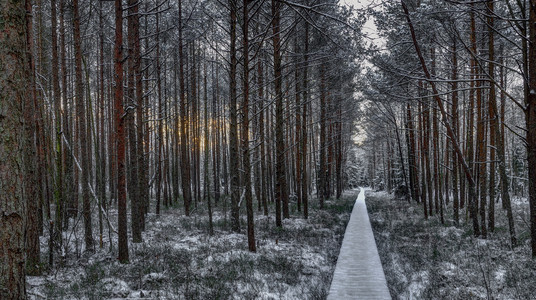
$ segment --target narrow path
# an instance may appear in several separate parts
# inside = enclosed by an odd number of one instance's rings
[[[371,227],[370,222],[365,203],[365,191],[362,187],[354,206],[350,220],[347,226],[327,300],[358,299],[391,299]]]

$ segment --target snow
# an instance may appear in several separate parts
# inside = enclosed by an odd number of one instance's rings
[[[365,190],[362,189],[356,201],[343,241],[328,298],[333,300],[338,299],[391,299],[384,273],[372,231],[365,203]]]
[[[184,217],[180,209],[175,208],[163,209],[161,215],[148,214],[142,243],[129,243],[130,264],[121,264],[117,261],[116,234],[103,236],[104,248],[100,248],[97,241],[95,252],[84,252],[83,227],[80,222],[71,222],[69,230],[64,233],[63,256],[55,256],[55,266],[39,277],[28,277],[28,299],[240,299],[324,299],[327,294],[344,230],[350,215],[351,203],[358,191],[350,191],[340,200],[326,201],[326,209],[321,210],[315,205],[310,206],[309,220],[304,220],[299,212],[291,212],[291,217],[283,221],[283,229],[276,229],[274,218],[259,214],[255,216],[257,253],[247,252],[247,235],[230,231],[228,215],[226,221],[220,207],[216,206],[214,217],[214,236],[208,235],[208,218],[205,211],[199,211],[191,217]],[[41,238],[42,257],[48,257],[48,231]],[[109,212],[110,220],[117,222],[117,211],[111,207]],[[110,249],[110,237],[114,247]]]
[[[536,263],[530,258],[529,229],[522,220],[527,219],[528,203],[523,198],[513,204],[518,239],[525,241],[512,250],[509,245],[509,234],[506,213],[498,210],[496,214],[496,231],[488,233],[488,239],[475,238],[472,233],[470,220],[460,218],[461,223],[459,227],[454,226],[454,221],[450,213],[445,214],[445,224],[441,224],[439,215],[435,215],[425,220],[422,214],[422,205],[396,200],[386,193],[367,193],[367,204],[378,248],[391,293],[399,299],[535,299],[536,291],[534,280],[536,273]],[[451,211],[452,200],[447,210]]]

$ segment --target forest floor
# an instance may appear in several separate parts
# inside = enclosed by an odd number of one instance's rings
[[[530,235],[528,217],[528,202],[524,199],[514,199],[513,204],[519,246],[512,250],[509,244],[509,236],[505,212],[497,204],[496,219],[496,231],[488,235],[488,239],[477,239],[472,236],[472,231],[467,223],[458,228],[452,225],[452,219],[446,218],[445,225],[441,224],[439,217],[434,215],[426,222],[422,215],[422,207],[416,203],[409,204],[405,201],[396,199],[387,193],[368,191],[366,199],[371,223],[389,287],[393,299],[536,299],[536,261],[531,259],[530,248]]]
[[[230,230],[229,221],[224,220],[221,207],[217,208],[214,217],[214,236],[208,235],[208,214],[199,207],[190,217],[184,217],[182,207],[165,208],[160,216],[150,213],[147,219],[146,230],[143,234],[143,243],[133,244],[129,238],[130,264],[121,264],[117,261],[116,234],[112,233],[113,248],[110,252],[109,239],[104,236],[104,248],[97,247],[94,252],[84,252],[82,248],[83,241],[82,224],[78,225],[75,230],[64,234],[66,240],[63,255],[54,268],[45,272],[43,276],[27,277],[29,299],[112,299],[116,298],[157,299],[326,299],[344,233],[354,203],[359,191],[353,190],[345,193],[341,199],[327,201],[324,209],[319,209],[316,200],[311,201],[309,220],[302,219],[300,212],[296,211],[295,205],[291,206],[291,218],[283,220],[283,229],[276,229],[274,216],[266,217],[261,214],[256,215],[255,226],[257,253],[250,253],[247,249],[247,235],[234,233]],[[46,231],[41,240],[42,258],[48,257],[48,240]],[[116,229],[117,212],[112,210],[109,218]],[[241,226],[244,233],[246,226],[244,216]]]

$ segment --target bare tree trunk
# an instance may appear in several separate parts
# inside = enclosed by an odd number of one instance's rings
[[[406,107],[407,121],[408,141],[408,150],[410,181],[410,189],[413,200],[419,202],[419,193],[418,176],[417,178],[418,170],[416,156],[415,130],[414,122],[412,114],[412,108],[409,102]]]
[[[139,40],[136,48],[136,35],[139,35],[139,26],[138,7],[137,0],[128,0],[128,15],[127,19],[128,27],[128,80],[127,101],[128,105],[126,109],[126,120],[128,129],[129,161],[128,191],[131,204],[131,221],[132,239],[134,243],[138,243],[142,242],[141,229],[140,225],[141,221],[140,209],[141,205],[139,166],[137,156],[138,148],[142,148],[138,139],[135,120],[135,112],[137,105],[136,77],[138,76],[135,64],[139,63],[137,55],[139,56]]]
[[[86,106],[84,94],[84,88],[82,68],[82,52],[81,45],[80,20],[78,0],[73,0],[73,26],[75,61],[75,86],[77,114],[78,116],[78,130],[80,138],[81,173],[80,180],[82,188],[83,215],[84,221],[84,231],[86,251],[93,250],[92,224],[90,196],[89,191],[90,170],[89,159],[90,150],[88,147],[88,141],[86,121]]]
[[[308,185],[309,179],[307,169],[307,150],[308,138],[307,125],[308,117],[307,119],[308,101],[308,72],[309,30],[309,26],[308,22],[305,22],[304,46],[303,71],[303,82],[302,87],[303,91],[302,102],[302,106],[301,135],[302,133],[301,142],[301,154],[302,164],[301,162],[302,169],[301,173],[302,177],[301,182],[303,210],[303,214],[305,219],[307,219],[309,211],[308,207]]]
[[[285,211],[285,203],[288,204],[288,199],[286,193],[287,187],[284,168],[285,164],[284,124],[283,107],[282,77],[281,56],[280,31],[280,17],[281,3],[275,0],[271,0],[272,16],[273,45],[274,49],[274,67],[275,89],[275,118],[276,164],[276,178],[275,190],[276,212],[276,227],[282,227],[281,212],[281,207],[283,203],[283,208]],[[287,216],[288,214],[288,205],[287,207]]]
[[[231,178],[231,198],[232,230],[236,232],[240,231],[239,213],[240,189],[239,164],[238,140],[237,99],[237,88],[236,75],[237,71],[236,42],[237,12],[237,0],[229,0],[230,8],[230,19],[231,23],[230,34],[231,43],[230,48],[231,61],[230,68],[230,91],[229,114],[229,170]]]
[[[184,68],[183,41],[182,4],[182,0],[179,0],[179,69],[180,91],[180,113],[181,125],[180,129],[181,153],[181,180],[183,192],[185,215],[190,216],[191,193],[190,178],[190,161],[187,146],[188,137],[187,134],[187,121],[186,106]]]
[[[247,217],[247,226],[248,246],[249,252],[256,252],[256,248],[254,230],[254,222],[252,193],[251,180],[251,171],[249,145],[249,42],[248,31],[249,23],[248,0],[243,0],[243,40],[243,91],[242,114],[241,144],[242,146],[242,157],[244,174],[243,181],[246,205]]]
[[[453,39],[452,58],[452,101],[451,110],[453,129],[456,135],[459,136],[458,111],[458,86],[457,82],[458,76],[458,70],[457,63],[458,65],[456,38]],[[456,153],[452,150],[453,146],[449,146],[449,152],[451,152],[452,158],[452,181],[453,203],[453,207],[454,221],[457,227],[459,224],[459,211],[460,205],[459,201],[458,178],[458,167]],[[450,140],[449,145],[453,142]],[[448,199],[448,192],[447,197]]]
[[[496,132],[498,129],[498,125],[496,99],[496,91],[494,83],[495,79],[495,71],[494,28],[494,19],[493,15],[494,11],[494,1],[487,1],[488,15],[487,19],[488,31],[488,53],[489,57],[488,68],[488,75],[490,79],[490,86],[488,106],[489,124],[490,151],[489,178],[489,199],[488,222],[488,228],[490,232],[494,232],[495,228],[495,200],[496,196],[495,183],[495,166],[496,152],[495,150],[497,146],[496,139]]]
[[[423,206],[423,210],[425,219],[428,219],[428,206],[426,184],[426,170],[425,165],[426,167],[425,150],[425,144],[424,140],[425,140],[424,133],[426,129],[424,127],[424,119],[423,106],[422,102],[418,105],[419,127],[419,140],[420,158],[421,180],[420,179],[421,187],[421,201]],[[422,89],[422,82],[419,82],[419,89],[423,90]]]
[[[56,0],[51,0],[51,24],[52,70],[52,81],[54,97],[55,131],[56,138],[55,151],[56,157],[55,163],[56,167],[55,194],[55,226],[54,230],[57,234],[53,237],[58,246],[61,246],[61,233],[63,230],[63,216],[65,208],[65,200],[63,196],[64,187],[63,176],[63,158],[62,139],[61,95],[59,81],[59,62],[58,53],[57,30],[57,17]]]
[[[207,202],[208,207],[209,223],[209,235],[213,235],[213,222],[212,203],[210,193],[210,187],[209,164],[209,151],[210,147],[209,142],[209,135],[210,135],[208,123],[208,102],[207,79],[207,72],[206,61],[204,64],[204,80],[203,84],[204,88],[204,185],[205,183],[204,190],[205,198]]]
[[[529,5],[530,9],[529,26],[529,40],[530,44],[529,53],[529,93],[527,98],[526,119],[527,130],[526,134],[527,140],[527,153],[529,180],[529,193],[531,233],[531,245],[533,258],[536,258],[536,0],[531,0]]]
[[[160,56],[160,38],[159,34],[160,26],[159,27],[160,20],[159,13],[156,16],[156,66],[156,70],[158,113],[158,123],[157,127],[158,135],[156,139],[156,159],[155,163],[156,181],[155,185],[156,191],[156,204],[155,211],[158,216],[160,213],[162,198],[162,169],[164,133],[163,130],[164,115],[162,99],[161,71]]]
[[[513,247],[517,246],[517,240],[512,209],[511,201],[509,193],[509,180],[506,169],[505,146],[504,116],[505,114],[505,96],[504,92],[501,92],[501,128],[496,130],[497,151],[499,168],[499,173],[501,185],[501,196],[503,208],[506,210],[509,228],[511,246]],[[503,74],[501,74],[501,86],[505,86],[505,82],[503,80]],[[501,73],[504,72],[503,64],[502,62],[503,58],[501,58]],[[490,103],[490,105],[495,105],[494,111],[497,112],[496,103]],[[499,119],[499,115],[495,114],[494,118]]]
[[[319,165],[318,180],[319,184],[318,189],[318,193],[320,201],[320,208],[324,208],[324,202],[326,199],[327,194],[326,190],[327,180],[326,176],[327,172],[326,155],[326,121],[327,115],[326,111],[325,80],[325,68],[322,63],[320,66],[320,99],[320,117],[319,124],[320,122],[319,151]]]
[[[114,54],[115,96],[114,100],[115,116],[115,129],[117,141],[117,161],[116,165],[117,169],[117,186],[118,208],[118,260],[122,263],[128,263],[129,259],[128,247],[127,224],[127,208],[126,197],[125,174],[125,124],[123,102],[123,61],[122,48],[123,38],[122,21],[123,17],[122,4],[121,0],[115,0],[115,37]]]
[[[21,60],[17,62],[27,62],[26,66],[19,66],[22,68],[21,72],[30,71],[27,78],[29,91],[21,100],[24,100],[23,106],[24,126],[24,140],[25,144],[23,149],[23,172],[25,179],[23,182],[24,193],[20,195],[25,197],[26,209],[24,220],[26,225],[25,230],[26,266],[25,264],[26,272],[30,275],[39,275],[40,254],[39,233],[39,225],[42,225],[42,211],[39,207],[43,205],[43,199],[40,187],[42,185],[41,174],[39,170],[38,163],[39,159],[37,146],[39,137],[38,124],[37,93],[35,80],[36,76],[35,63],[33,57],[34,46],[33,43],[32,8],[31,1],[26,1],[25,5],[27,10],[26,21],[21,29],[26,31],[26,53],[26,57],[14,57],[8,53],[3,53],[2,58],[9,56],[13,59]],[[13,83],[6,82],[10,89],[6,88],[6,100],[7,102],[11,94],[15,100],[17,89],[25,85],[21,83],[20,87]],[[14,36],[5,40],[6,46],[18,41]],[[8,74],[5,80],[13,80],[12,76],[17,76],[14,74]],[[7,16],[17,17],[14,13],[6,11]],[[13,109],[16,110],[20,108],[15,102]],[[11,193],[7,189],[4,193]],[[8,223],[7,226],[13,225]]]
[[[23,179],[27,175],[24,164],[28,164],[26,153],[24,149],[33,143],[33,135],[28,135],[26,128],[29,124],[23,112],[30,109],[33,103],[29,81],[33,77],[31,73],[31,64],[28,60],[31,54],[28,50],[28,41],[24,38],[32,36],[27,33],[32,14],[26,12],[31,6],[31,1],[4,2],[0,11],[0,20],[9,20],[9,23],[3,23],[2,34],[0,34],[0,133],[0,159],[2,163],[0,173],[1,188],[0,193],[0,242],[2,246],[0,250],[0,299],[26,299],[25,276],[25,235],[27,215],[26,207],[34,198],[25,198],[25,190],[27,183]],[[24,119],[24,127],[19,123]]]
[[[73,122],[70,122],[70,116],[71,106],[68,100],[67,90],[67,78],[68,72],[66,63],[65,26],[64,20],[65,0],[60,0],[59,28],[60,40],[60,55],[62,75],[62,83],[61,85],[63,97],[62,102],[64,112],[63,117],[63,136],[66,142],[71,147],[64,147],[65,166],[64,189],[64,194],[66,202],[65,212],[62,214],[63,229],[67,229],[69,217],[76,214],[73,210],[74,206],[74,196],[75,192],[74,183],[74,179],[73,146],[71,132],[72,134],[71,126]]]

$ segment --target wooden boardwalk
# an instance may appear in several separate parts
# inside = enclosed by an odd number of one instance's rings
[[[370,222],[365,203],[365,192],[362,188],[353,209],[350,220],[347,226],[327,300],[358,299],[391,299],[371,227]]]

